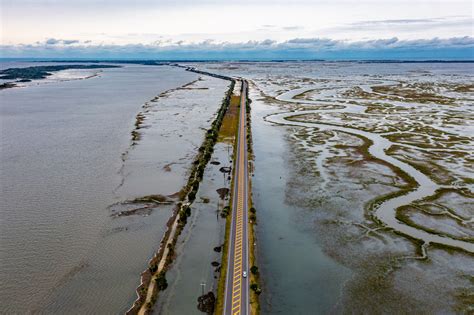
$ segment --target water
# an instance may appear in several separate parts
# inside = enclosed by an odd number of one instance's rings
[[[284,138],[285,128],[276,128],[263,121],[263,117],[274,111],[275,107],[267,106],[256,100],[256,94],[252,94],[252,125],[253,145],[255,156],[255,174],[252,178],[254,203],[257,210],[258,223],[257,230],[257,248],[258,264],[262,273],[263,285],[263,292],[261,296],[261,306],[263,314],[322,314],[330,312],[336,305],[340,298],[343,284],[351,275],[349,270],[332,259],[323,251],[321,246],[310,232],[311,222],[302,223],[296,216],[303,211],[295,206],[287,203],[285,199],[287,182],[290,177],[287,158],[289,148]]]
[[[255,175],[252,179],[254,200],[257,211],[257,258],[263,281],[261,304],[263,314],[322,314],[342,310],[399,313],[409,310],[427,313],[438,312],[449,313],[459,302],[455,295],[461,290],[471,291],[467,275],[472,274],[472,257],[459,252],[428,248],[428,261],[418,260],[417,246],[407,238],[373,224],[364,211],[364,205],[377,196],[396,191],[401,180],[387,167],[370,161],[357,167],[344,164],[344,158],[360,156],[349,149],[336,148],[335,144],[354,141],[351,133],[377,141],[370,153],[410,173],[423,190],[383,203],[375,214],[393,227],[428,242],[434,238],[392,220],[394,206],[431,194],[436,187],[449,187],[407,165],[404,155],[384,152],[391,129],[433,126],[463,136],[470,136],[469,117],[473,100],[457,98],[458,105],[418,104],[407,101],[384,101],[398,111],[362,116],[362,108],[381,101],[341,96],[345,90],[355,86],[372,93],[371,86],[401,82],[426,81],[464,83],[472,80],[472,64],[371,64],[349,63],[243,63],[237,64],[215,63],[195,65],[199,68],[227,75],[237,75],[252,79],[252,123],[255,158]],[[196,76],[178,69],[133,66],[122,69],[108,69],[95,78],[1,91],[1,194],[0,301],[6,312],[25,312],[29,310],[114,313],[126,310],[133,300],[139,274],[158,245],[170,208],[159,207],[150,216],[111,220],[106,207],[112,203],[144,194],[160,192],[174,193],[184,180],[187,162],[192,158],[192,147],[200,144],[201,134],[192,134],[212,110],[200,112],[191,99],[199,95],[180,92],[174,96],[179,104],[188,104],[175,112],[173,101],[155,104],[147,118],[142,139],[134,149],[129,148],[134,119],[142,104],[166,89],[194,80]],[[210,260],[216,257],[211,248],[218,239],[218,223],[205,204],[197,204],[192,223],[184,234],[180,255],[169,274],[170,287],[163,295],[163,313],[194,312],[201,281],[212,282]],[[321,121],[344,126],[337,127],[311,122],[292,122],[293,127],[271,125],[264,117],[281,111],[309,109],[323,117]],[[295,136],[306,129],[313,129],[314,137],[303,151],[324,149],[315,164],[321,172],[299,174],[294,172],[307,160],[296,148],[305,141]],[[440,157],[436,161],[467,187],[460,179],[472,175],[472,165],[465,158],[451,159]],[[438,151],[419,148],[421,140],[397,144],[403,149],[418,149],[411,155],[422,160],[421,152],[433,154]],[[313,88],[323,90],[305,101],[288,98]],[[444,151],[468,152],[471,142],[464,144],[458,142]],[[176,132],[190,140],[179,140],[184,149],[162,150],[172,146]],[[198,102],[206,103],[206,93],[223,89],[216,87],[203,91]],[[437,145],[436,135],[425,132],[430,145]],[[332,104],[340,107],[322,112],[317,106]],[[171,165],[172,173],[163,171],[164,166],[175,162],[180,155],[183,160]],[[332,132],[332,141],[322,141],[325,132]],[[198,261],[193,253],[205,252],[205,259]],[[258,101],[260,89],[270,99]],[[180,125],[173,125],[174,114],[178,114]],[[392,270],[395,260],[397,269],[387,277],[387,270]],[[125,164],[119,157],[129,151]],[[349,113],[351,119],[344,120],[341,113]],[[280,97],[285,103],[271,106]],[[169,132],[161,132],[158,126],[165,126]],[[152,78],[160,81],[150,82],[141,78]]]
[[[285,62],[281,63],[212,63],[195,65],[209,71],[245,77],[252,81],[252,124],[255,156],[254,199],[258,213],[257,254],[263,281],[262,314],[382,313],[455,313],[472,311],[472,303],[459,299],[459,291],[472,292],[472,284],[466,280],[472,272],[472,243],[445,234],[439,227],[449,230],[472,229],[472,137],[473,90],[462,92],[456,88],[472,83],[473,64],[399,63],[388,64],[347,62]],[[428,212],[429,201],[450,210],[439,218],[429,214],[430,220],[417,220],[418,227],[406,224],[395,217],[395,208],[411,204],[411,215]],[[410,192],[402,196],[387,198],[371,211],[370,200],[402,190],[408,184],[394,170],[408,174],[414,182]],[[449,198],[442,199],[433,195],[437,189],[451,189],[458,192],[462,205]],[[355,149],[363,144],[362,139],[372,140],[367,153],[376,158],[368,160]],[[449,245],[462,249],[457,251],[438,250],[440,245]],[[371,89],[379,86],[392,86],[393,90]],[[290,121],[283,119],[300,114]]]
[[[122,153],[127,150],[136,114],[144,103],[164,91],[175,88],[197,79],[197,75],[175,68],[163,67],[127,66],[122,68],[106,69],[98,76],[91,79],[49,83],[0,91],[1,111],[1,142],[0,167],[1,185],[0,220],[0,302],[3,311],[21,313],[41,310],[51,312],[89,312],[114,313],[126,310],[135,298],[134,291],[139,282],[139,274],[145,268],[147,260],[158,246],[170,209],[160,208],[146,220],[141,217],[113,220],[107,207],[124,198],[113,192],[121,182]]]
[[[427,244],[432,243],[436,243],[461,248],[468,252],[474,252],[474,245],[471,243],[457,240],[423,231],[401,223],[396,219],[396,209],[411,202],[425,198],[433,195],[440,186],[435,184],[429,177],[408,164],[400,161],[385,154],[385,151],[395,144],[376,134],[362,131],[355,129],[333,126],[315,123],[308,123],[285,120],[287,118],[295,115],[295,112],[272,115],[266,117],[267,120],[276,123],[281,124],[314,128],[321,130],[333,130],[342,131],[347,133],[360,135],[371,140],[374,144],[370,146],[369,153],[373,156],[394,165],[408,174],[413,177],[419,187],[417,189],[406,194],[383,202],[377,209],[375,213],[379,220],[391,228],[401,233],[422,241]],[[301,111],[297,114],[308,114],[320,112],[316,110]]]
[[[211,161],[219,161],[219,165],[208,164],[204,173],[204,178],[200,185],[196,200],[191,207],[192,211],[186,226],[180,235],[176,247],[177,257],[167,273],[168,287],[166,291],[161,292],[154,313],[159,314],[203,314],[197,308],[197,298],[204,293],[211,291],[217,296],[217,283],[220,273],[211,265],[212,261],[221,263],[222,252],[215,252],[214,248],[222,245],[224,241],[225,225],[225,219],[221,218],[218,211],[228,204],[228,200],[222,200],[216,190],[220,188],[230,188],[230,182],[227,178],[219,169],[224,166],[232,166],[231,160],[232,148],[230,144],[216,143]],[[210,202],[204,203],[200,198],[208,198]]]

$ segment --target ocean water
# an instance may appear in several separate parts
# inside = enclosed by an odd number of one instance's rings
[[[108,206],[125,199],[117,189],[124,179],[120,171],[123,166],[122,154],[130,148],[130,132],[134,128],[135,116],[146,102],[165,91],[179,87],[198,78],[196,74],[170,67],[127,65],[120,68],[104,69],[97,77],[77,81],[78,75],[64,76],[39,84],[0,91],[0,267],[0,297],[1,313],[22,313],[35,311],[63,313],[82,313],[86,312],[115,313],[125,311],[135,299],[134,291],[139,282],[139,275],[158,246],[172,207],[163,207],[146,217],[139,216],[122,219],[112,219]],[[73,80],[62,81],[65,77]],[[140,195],[139,189],[134,195]]]

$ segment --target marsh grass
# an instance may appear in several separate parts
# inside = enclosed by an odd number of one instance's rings
[[[224,142],[228,143],[232,142],[237,133],[238,121],[239,117],[239,113],[240,95],[231,95],[230,105],[225,114],[222,123],[221,127],[219,131],[218,140],[220,142]]]

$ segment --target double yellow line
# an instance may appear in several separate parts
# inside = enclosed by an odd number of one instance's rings
[[[237,196],[236,219],[236,226],[234,248],[234,260],[232,288],[232,314],[236,315],[241,313],[241,309],[242,277],[243,241],[244,237],[243,233],[244,229],[244,224],[246,224],[243,219],[244,215],[244,201],[245,194],[244,190],[245,184],[245,160],[244,156],[245,152],[245,128],[240,126],[239,133],[240,142],[239,145],[239,160],[238,185]],[[245,118],[244,112],[246,110],[242,108],[245,104],[241,103],[241,124]]]

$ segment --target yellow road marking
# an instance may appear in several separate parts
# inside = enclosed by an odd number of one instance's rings
[[[239,157],[239,172],[236,174],[238,183],[236,201],[236,207],[234,215],[235,221],[235,234],[232,236],[234,241],[233,258],[234,266],[233,264],[232,291],[232,314],[240,314],[242,299],[241,297],[242,287],[244,281],[242,277],[243,259],[243,254],[244,224],[248,224],[244,220],[244,207],[246,200],[244,200],[245,188],[245,159],[244,160],[246,138],[245,137],[245,126],[242,124],[245,123],[245,113],[243,109],[240,114],[239,137],[240,141],[238,151]]]

